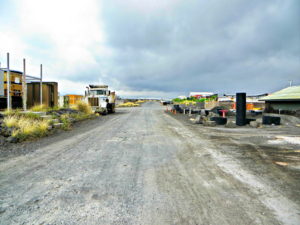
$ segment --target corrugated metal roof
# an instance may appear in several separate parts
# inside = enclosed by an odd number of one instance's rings
[[[266,101],[271,100],[300,100],[300,86],[292,86],[273,93],[271,95],[261,98],[260,100]]]

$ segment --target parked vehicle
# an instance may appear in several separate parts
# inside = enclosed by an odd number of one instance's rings
[[[91,106],[94,112],[102,114],[113,113],[115,112],[115,105],[116,97],[115,92],[113,92],[108,89],[108,85],[89,85],[89,88],[88,86],[85,94],[86,98],[86,99]]]
[[[172,101],[165,100],[167,101],[161,100],[161,104],[164,105],[174,104],[173,103]]]

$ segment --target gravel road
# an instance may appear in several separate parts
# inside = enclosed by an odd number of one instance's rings
[[[300,219],[299,192],[284,191],[285,184],[291,183],[297,186],[292,188],[299,190],[297,178],[273,165],[272,170],[278,171],[278,181],[267,179],[265,174],[254,173],[247,163],[243,164],[243,158],[228,151],[235,148],[239,149],[239,143],[232,143],[225,154],[217,140],[206,137],[200,130],[196,131],[182,122],[163,112],[163,108],[157,103],[149,102],[138,108],[118,109],[119,113],[94,121],[90,128],[78,129],[70,133],[43,140],[39,146],[27,153],[14,156],[1,161],[0,170],[0,224],[109,224],[118,225],[125,224],[156,225],[202,225],[214,224],[218,225],[267,224],[299,224]]]

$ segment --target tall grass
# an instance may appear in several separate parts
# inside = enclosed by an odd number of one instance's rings
[[[125,102],[127,103],[120,104],[116,107],[137,107],[141,105],[131,102]]]
[[[60,119],[62,123],[62,129],[65,130],[69,130],[71,129],[71,125],[70,118],[71,118],[69,114],[65,114],[61,115]]]
[[[23,117],[30,119],[40,119],[40,115],[36,114],[37,113],[28,112],[27,113],[23,113],[22,116]]]
[[[76,103],[76,104],[72,106],[72,108],[86,114],[92,114],[93,112],[91,106],[87,103],[83,101],[79,101],[77,102]]]
[[[20,115],[21,114],[21,110],[20,109],[16,109],[14,110],[6,110],[4,111],[4,115],[7,116]]]
[[[14,127],[16,127],[18,124],[18,117],[14,115],[10,115],[6,117],[5,117],[3,121],[4,125],[9,128]]]
[[[27,117],[22,115],[23,116],[18,116],[14,115],[16,116],[9,116],[4,119],[4,123],[6,127],[13,127],[12,135],[13,137],[17,137],[21,141],[29,138],[40,137],[44,136],[48,133],[48,129],[50,122],[51,121],[46,120]]]
[[[43,112],[47,111],[49,107],[45,106],[47,105],[41,104],[43,105],[36,105],[31,108],[30,111],[35,112]]]

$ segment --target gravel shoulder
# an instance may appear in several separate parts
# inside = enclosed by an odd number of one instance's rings
[[[297,224],[299,220],[299,173],[297,161],[300,157],[296,149],[300,149],[298,144],[287,142],[283,139],[273,138],[279,136],[292,136],[287,129],[285,135],[282,130],[264,130],[259,133],[253,130],[243,129],[206,128],[189,123],[187,119],[164,113],[163,108],[155,103],[147,103],[138,108],[119,109],[117,114],[82,123],[72,131],[51,136],[34,143],[24,143],[24,151],[16,150],[15,154],[1,154],[0,175],[0,224],[150,224],[179,224],[231,224]],[[287,166],[281,166],[275,163],[282,159],[276,152],[284,150],[294,152]]]
[[[251,191],[257,193],[260,200],[268,207],[272,209],[279,220],[286,224],[297,224],[299,220],[300,190],[300,127],[281,126],[262,128],[252,128],[248,126],[240,128],[225,128],[224,126],[212,127],[205,127],[201,125],[192,123],[189,116],[180,114],[175,115],[168,113],[166,114],[184,125],[207,146],[212,157],[216,160],[216,164],[225,172],[231,175],[249,187]]]
[[[48,136],[34,140],[27,141],[19,143],[11,143],[3,141],[0,146],[0,163],[9,159],[9,158],[27,154],[33,152],[42,147],[63,140],[67,139],[95,128],[109,121],[115,117],[123,113],[124,112],[117,112],[117,113],[104,116],[100,116],[95,118],[77,122],[72,124],[72,129],[69,131],[58,129],[52,131]]]

